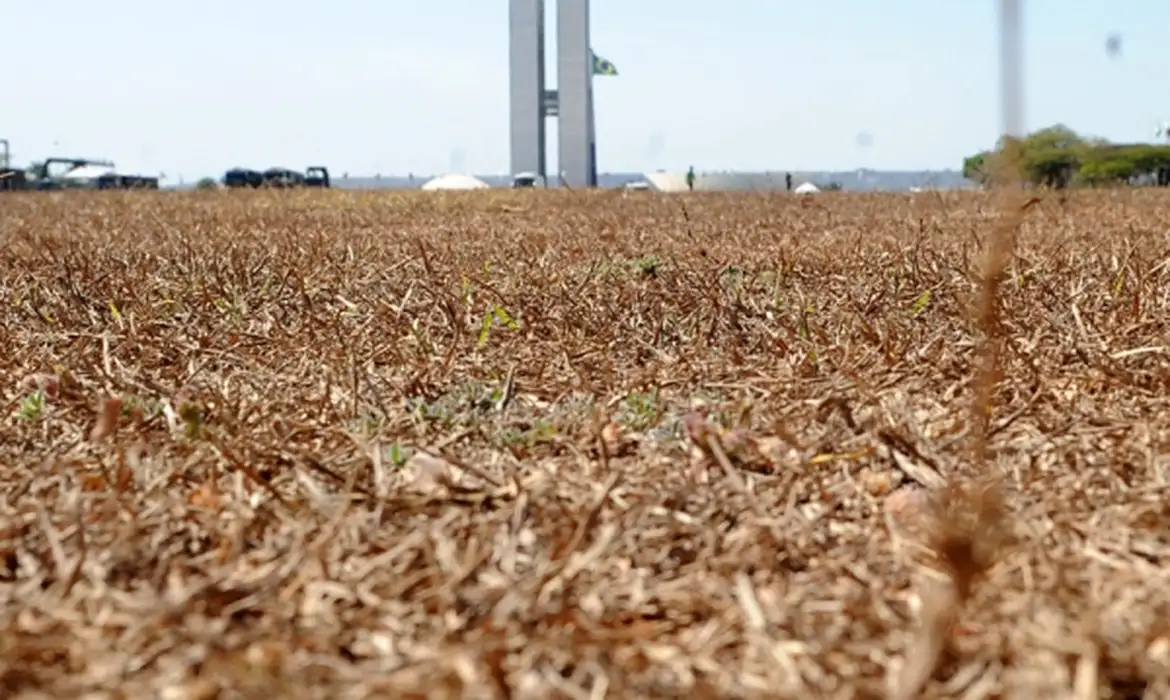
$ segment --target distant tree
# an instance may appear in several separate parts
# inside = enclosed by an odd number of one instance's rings
[[[1154,182],[1162,186],[1170,185],[1170,146],[1147,144],[1113,144],[1105,140],[1081,136],[1065,125],[1059,124],[1028,134],[1024,139],[1001,138],[994,149],[976,154],[965,159],[963,165],[963,177],[985,186],[1010,182],[1018,178],[1031,185],[1058,189],[1070,186],[1097,186],[1113,184],[1138,184]],[[1014,174],[1007,170],[1010,163],[1018,165]]]
[[[985,185],[990,184],[991,175],[989,169],[995,154],[985,151],[966,158],[963,163],[962,174],[964,178],[981,185]]]
[[[209,190],[214,190],[219,189],[219,183],[213,178],[205,177],[198,180],[195,186],[195,189],[204,191]]]
[[[1132,160],[1116,157],[1100,157],[1092,156],[1080,165],[1078,172],[1079,184],[1094,187],[1116,184],[1128,184],[1135,172]]]
[[[1058,124],[1028,135],[1021,143],[1020,156],[1020,164],[1024,175],[1031,183],[1054,188],[1063,188],[1070,184],[1077,170],[1084,148],[1084,142],[1075,132],[1063,125]]]
[[[1136,174],[1149,174],[1170,168],[1170,150],[1167,146],[1142,144],[1142,145],[1128,147],[1124,149],[1124,155],[1132,164]]]

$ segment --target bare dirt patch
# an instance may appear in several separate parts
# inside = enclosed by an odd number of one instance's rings
[[[972,315],[983,245],[998,214],[983,194],[788,197],[497,192],[439,196],[329,192],[7,196],[0,207],[0,401],[0,693],[7,697],[341,698],[882,697],[925,644],[939,657],[921,697],[1136,698],[1170,694],[1170,529],[1167,392],[1170,387],[1170,202],[1159,192],[1084,193],[1030,207],[1001,287],[1004,361],[989,420],[986,469],[972,462],[971,400],[981,328]],[[965,600],[937,630],[921,628],[923,611],[952,595]]]

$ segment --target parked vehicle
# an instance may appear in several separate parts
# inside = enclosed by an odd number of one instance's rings
[[[279,188],[289,188],[303,186],[304,182],[304,175],[299,172],[285,168],[279,167],[274,167],[264,171],[264,184],[266,187]]]
[[[522,172],[514,175],[512,182],[512,188],[518,189],[529,188],[533,188],[539,185],[543,184],[543,178],[534,172]]]
[[[330,174],[327,168],[323,166],[311,166],[306,169],[304,184],[309,187],[331,188]]]
[[[310,166],[304,173],[281,167],[269,168],[263,172],[239,167],[229,170],[224,174],[223,183],[227,188],[251,188],[270,187],[275,188],[316,187],[329,188],[331,184],[328,169],[322,166]]]
[[[224,186],[228,188],[241,188],[245,187],[258,188],[264,184],[264,176],[261,172],[249,169],[237,167],[227,171],[224,175],[223,182]]]
[[[28,170],[28,184],[31,189],[42,190],[85,189],[158,189],[158,178],[118,173],[115,164],[111,161],[80,158],[65,158],[53,157],[35,165]]]
[[[33,190],[92,189],[159,189],[159,177],[119,173],[112,161],[77,158],[53,157],[34,164],[26,169],[12,168],[8,141],[0,138],[0,190],[7,191]]]

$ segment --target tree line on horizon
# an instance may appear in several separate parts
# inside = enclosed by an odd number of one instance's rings
[[[994,149],[978,153],[964,159],[962,176],[983,186],[1006,183],[1009,178],[1006,165],[1012,155],[1018,157],[1021,175],[1027,184],[1052,188],[1155,185],[1170,186],[1170,145],[1146,144],[1116,144],[1103,139],[1083,136],[1061,123],[1031,133],[1021,139],[1005,136],[1000,138]]]

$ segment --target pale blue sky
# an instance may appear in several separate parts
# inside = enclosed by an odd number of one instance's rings
[[[53,154],[112,158],[124,169],[181,174],[188,180],[238,164],[252,167],[326,165],[336,173],[430,174],[455,169],[484,174],[508,171],[507,6],[505,0],[56,0],[6,3],[1,22],[7,59],[0,78],[5,117],[0,128],[21,163]],[[995,0],[593,0],[592,46],[617,66],[621,76],[595,80],[599,162],[604,172],[696,168],[749,170],[959,167],[963,156],[995,141],[999,125]],[[1024,0],[1026,127],[1058,122],[1115,140],[1146,140],[1170,110],[1164,43],[1170,3],[1150,1]],[[1123,55],[1110,60],[1104,46],[1110,31],[1123,36]],[[872,134],[872,146],[858,146],[861,132]]]

